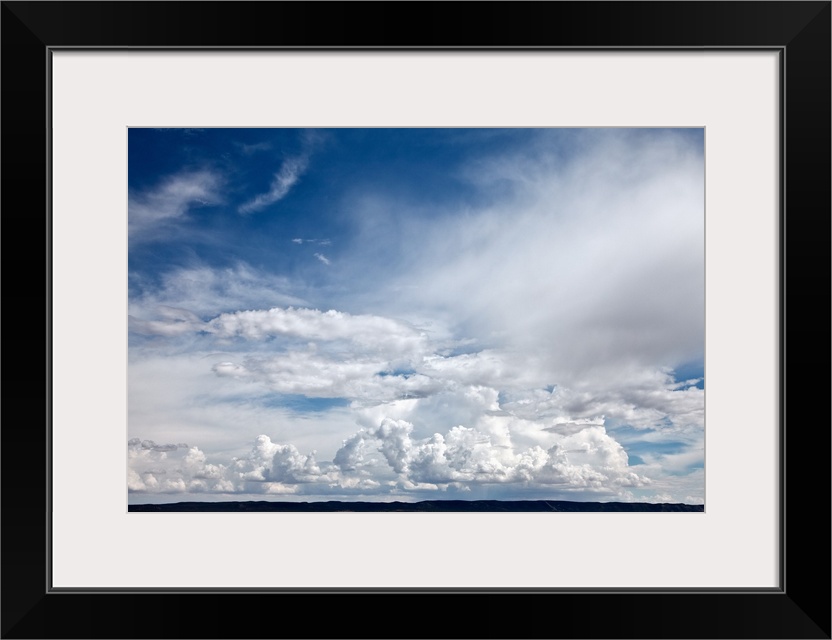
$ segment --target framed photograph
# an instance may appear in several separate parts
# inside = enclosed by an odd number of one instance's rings
[[[536,637],[830,637],[828,374],[809,364],[829,354],[830,162],[830,3],[327,3],[239,3],[4,3],[2,8],[6,426],[3,432],[2,637],[396,637],[399,631],[343,627],[358,603],[497,604],[505,615],[437,630],[432,616],[415,616],[405,635]],[[299,605],[303,599],[334,614],[305,626],[250,613],[257,607]],[[378,30],[370,24],[399,24],[403,14],[414,30]]]

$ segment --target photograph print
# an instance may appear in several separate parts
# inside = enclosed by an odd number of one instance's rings
[[[128,133],[128,337],[127,500],[129,511],[703,511],[705,507],[705,287],[704,128],[129,128]]]

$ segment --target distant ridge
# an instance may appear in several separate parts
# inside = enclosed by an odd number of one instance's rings
[[[128,512],[493,512],[704,512],[704,505],[691,505],[679,503],[663,503],[581,502],[548,500],[526,501],[480,500],[473,501],[458,500],[433,500],[412,503],[398,502],[342,502],[338,501],[316,502],[281,502],[259,501],[206,502],[184,502],[165,504],[128,505]]]

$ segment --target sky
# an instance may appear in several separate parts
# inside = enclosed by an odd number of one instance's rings
[[[410,501],[445,499],[555,500],[704,503],[704,129],[459,129],[130,128],[128,150],[128,501],[132,504],[209,500],[327,500]]]

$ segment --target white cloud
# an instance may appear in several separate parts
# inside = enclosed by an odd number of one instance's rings
[[[226,467],[207,463],[205,454],[196,447],[179,446],[175,445],[148,446],[137,438],[128,441],[128,489],[132,492],[172,493],[195,492],[201,493],[230,492],[236,488],[235,484],[229,480]]]
[[[387,353],[401,359],[422,353],[425,348],[426,338],[423,333],[398,320],[374,315],[353,315],[333,310],[324,311],[290,307],[265,310],[242,311],[222,314],[209,322],[207,330],[219,338],[229,338],[240,337],[250,341],[261,341],[273,336],[285,336],[304,340],[349,341],[361,347],[363,354]]]
[[[259,383],[274,392],[285,394],[297,394],[312,398],[349,398],[359,405],[381,404],[408,397],[422,397],[437,392],[441,387],[441,383],[423,375],[381,375],[391,365],[389,360],[366,358],[340,361],[320,356],[310,351],[290,351],[281,355],[264,358],[249,355],[242,364],[225,361],[214,365],[213,370],[218,376]]]
[[[545,135],[535,147],[496,158],[484,158],[468,168],[468,178],[490,196],[478,207],[449,209],[424,215],[417,204],[365,193],[350,206],[358,232],[366,241],[356,246],[356,255],[341,254],[343,281],[362,282],[364,273],[373,273],[375,295],[367,294],[370,303],[392,316],[407,317],[415,313],[450,327],[457,338],[479,337],[485,346],[513,353],[549,384],[578,387],[582,382],[592,387],[597,380],[614,384],[632,370],[675,365],[701,356],[704,342],[704,180],[702,156],[675,135],[594,134],[589,132],[570,140],[579,149],[568,162],[562,156],[562,143]],[[367,245],[380,248],[368,253]]]
[[[257,196],[239,207],[238,211],[243,214],[259,211],[275,203],[284,198],[298,181],[308,166],[308,156],[304,155],[287,159],[282,164],[279,171],[275,175],[268,191]]]
[[[329,239],[307,238],[293,238],[292,242],[296,244],[316,244],[322,246],[328,246],[332,244],[332,241]]]
[[[142,333],[169,336],[204,330],[200,318],[212,318],[226,311],[260,308],[264,305],[303,305],[304,301],[297,293],[291,281],[287,278],[273,275],[256,269],[244,263],[239,263],[232,267],[216,268],[200,265],[176,269],[164,274],[159,285],[143,282],[134,278],[133,284],[136,291],[130,296],[129,313],[132,318],[130,328]]]
[[[266,481],[292,484],[317,481],[322,472],[315,461],[314,452],[304,456],[292,445],[285,445],[273,443],[268,436],[260,435],[255,441],[254,447],[248,457],[235,460],[233,466],[243,480]]]
[[[152,237],[166,231],[172,223],[182,220],[193,206],[216,204],[219,200],[218,190],[221,184],[220,176],[212,171],[205,170],[193,172],[184,172],[171,176],[155,188],[130,195],[128,203],[129,231],[131,241]]]
[[[332,263],[331,262],[327,257],[322,254],[318,253],[314,253],[314,256],[325,265],[329,265]]]
[[[251,144],[239,143],[238,146],[243,154],[247,155],[251,155],[257,152],[270,150],[272,147],[271,143],[267,142],[260,142]]]
[[[547,450],[537,446],[518,452],[509,445],[494,444],[491,435],[475,428],[456,426],[444,434],[439,433],[417,440],[412,437],[414,428],[410,422],[385,418],[375,429],[361,430],[346,440],[334,459],[341,471],[348,474],[367,467],[366,457],[372,449],[381,452],[391,470],[408,482],[418,485],[430,484],[439,489],[450,483],[482,485],[487,484],[521,484],[526,487],[542,487],[557,485],[558,490],[567,492],[575,490],[615,494],[623,487],[640,487],[649,484],[649,479],[629,469],[626,451],[600,427],[590,427],[570,436],[558,438],[556,444]]]
[[[308,412],[284,405],[273,390],[244,378],[236,378],[232,375],[217,375],[211,367],[231,361],[235,354],[226,352],[170,352],[162,349],[135,349],[131,350],[128,372],[128,435],[163,443],[170,442],[196,444],[210,456],[221,455],[224,460],[244,454],[250,442],[259,434],[269,434],[277,441],[293,444],[303,451],[318,450],[323,456],[332,457],[343,439],[356,430],[355,417],[348,406],[333,406],[321,411]]]
[[[670,497],[671,502],[691,504],[704,504],[705,490],[704,469],[700,468],[681,475],[665,473],[659,469],[654,471],[644,470],[644,466],[638,466],[639,472],[650,475],[651,483],[648,490],[634,490],[636,501],[655,501],[654,496]]]
[[[272,485],[295,484],[320,480],[321,474],[313,454],[301,455],[293,445],[276,445],[266,436],[260,435],[248,455],[235,459],[229,464],[213,464],[208,462],[206,454],[197,447],[183,448],[147,447],[133,438],[128,444],[129,489],[134,492],[190,493],[231,493],[243,491],[258,493],[278,492]]]
[[[184,445],[161,445],[135,438],[128,442],[129,489],[133,492],[172,493],[297,493],[372,490],[386,484],[394,493],[426,490],[439,491],[469,489],[491,484],[543,489],[554,486],[561,493],[580,492],[615,495],[625,487],[644,487],[650,481],[629,469],[623,449],[599,427],[590,427],[579,433],[561,439],[547,451],[538,446],[518,452],[495,445],[489,435],[474,428],[455,426],[445,434],[435,433],[428,438],[413,439],[413,424],[401,420],[384,419],[375,429],[360,430],[344,441],[331,463],[319,464],[313,451],[304,455],[294,445],[275,443],[266,435],[258,435],[248,453],[224,464],[209,462],[205,453],[197,447]]]
[[[642,455],[647,469],[653,468],[655,471],[665,473],[684,473],[697,466],[704,465],[704,448],[700,441],[699,446],[693,445],[680,452],[666,454],[646,453]]]
[[[419,371],[431,376],[436,377],[466,385],[482,385],[496,387],[503,387],[511,384],[512,374],[521,375],[508,360],[505,355],[493,350],[484,350],[476,353],[445,357],[438,355],[430,355],[425,357],[419,367]]]
[[[528,389],[507,393],[502,407],[514,414],[532,420],[542,420],[551,421],[551,429],[556,430],[569,427],[559,426],[573,422],[579,424],[604,418],[619,424],[626,424],[638,429],[670,429],[677,430],[691,427],[704,428],[704,390],[693,387],[681,390],[670,374],[662,370],[643,368],[632,373],[622,372],[620,381],[611,381],[589,378],[593,385],[577,382],[577,388],[556,387],[550,391],[539,389]],[[671,416],[672,426],[667,423]]]
[[[181,309],[158,304],[155,308],[157,318],[152,320],[137,318],[133,316],[128,316],[129,322],[129,330],[135,333],[147,335],[157,335],[167,337],[179,336],[201,330],[204,323],[197,315],[186,309]]]

